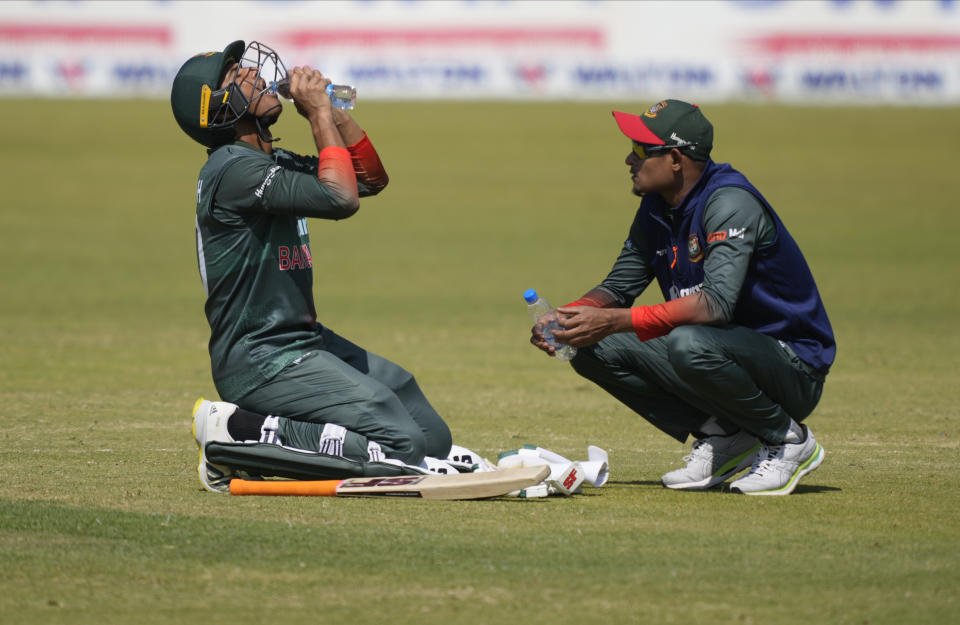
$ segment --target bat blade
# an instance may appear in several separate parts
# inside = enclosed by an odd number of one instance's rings
[[[522,467],[508,470],[447,475],[430,475],[375,478],[357,478],[343,481],[337,488],[337,496],[392,496],[450,500],[461,499],[478,499],[499,496],[537,483],[545,479],[549,474],[549,467],[546,473],[542,467]]]
[[[500,496],[543,481],[549,474],[549,467],[522,467],[489,472],[446,475],[421,475],[386,477],[356,478],[341,480],[311,481],[263,481],[231,480],[230,493],[236,495],[299,495],[351,497],[388,497],[457,500],[480,499]]]

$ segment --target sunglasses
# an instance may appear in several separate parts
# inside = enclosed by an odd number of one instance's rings
[[[638,142],[634,141],[632,143],[632,151],[641,159],[645,159],[656,155],[657,153],[666,152],[675,148],[680,149],[696,146],[698,143],[688,143],[681,145],[648,146]]]

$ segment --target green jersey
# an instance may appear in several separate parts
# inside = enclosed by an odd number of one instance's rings
[[[293,361],[323,345],[312,293],[312,259],[306,217],[337,219],[349,216],[353,211],[345,207],[342,191],[317,179],[318,158],[297,155],[278,148],[269,155],[241,141],[215,149],[200,172],[197,190],[196,234],[199,270],[207,298],[205,310],[211,330],[209,346],[214,381],[221,398],[233,402],[268,380]],[[367,190],[359,183],[361,195]]]

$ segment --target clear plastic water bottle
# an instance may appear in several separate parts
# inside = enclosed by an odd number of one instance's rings
[[[553,336],[553,331],[561,329],[555,319],[547,324],[543,329],[543,335],[546,341],[555,348],[555,357],[562,361],[569,361],[575,356],[577,351],[575,347],[559,344]],[[528,289],[523,295],[532,318],[536,323],[544,315],[553,310],[553,308],[544,298],[540,297],[534,289]]]
[[[347,85],[328,84],[326,88],[326,92],[331,101],[332,106],[346,110],[351,110],[355,108],[356,104],[357,93],[355,87]],[[289,89],[289,79],[280,79],[282,80],[272,82],[267,89],[268,93],[278,95],[287,99],[291,99]]]
[[[331,84],[327,86],[326,91],[331,101],[332,106],[345,110],[351,110],[355,108],[357,95],[355,87],[347,85]]]

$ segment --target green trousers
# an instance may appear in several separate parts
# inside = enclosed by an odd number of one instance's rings
[[[363,349],[328,329],[323,329],[323,337],[326,349],[313,351],[284,369],[275,377],[235,402],[243,409],[256,413],[281,417],[277,434],[286,447],[315,451],[325,424],[331,423],[347,428],[342,453],[345,458],[366,461],[369,441],[378,442],[386,456],[416,465],[426,456],[446,458],[452,442],[449,428],[421,391],[413,375],[395,363]]]
[[[683,443],[691,433],[698,437],[700,427],[711,417],[715,417],[724,430],[730,432],[742,428],[773,445],[782,442],[792,419],[799,423],[813,411],[821,396],[825,378],[798,358],[790,347],[776,339],[739,326],[688,325],[676,328],[666,336],[642,342],[632,333],[611,335],[594,345],[579,349],[571,364],[580,375],[594,382],[661,430]]]

